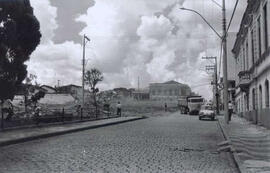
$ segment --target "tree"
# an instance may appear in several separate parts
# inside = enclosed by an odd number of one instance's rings
[[[35,90],[35,86],[39,86],[39,84],[37,82],[37,76],[32,74],[28,74],[26,78],[25,77],[25,82],[26,86],[25,84],[24,94],[25,110],[26,114],[28,112],[27,110],[27,106],[32,103],[28,100],[29,95],[32,96],[33,96]]]
[[[97,94],[99,91],[99,90],[96,86],[97,84],[103,80],[103,76],[101,72],[98,69],[94,68],[89,71],[89,69],[85,74],[84,79],[87,85],[89,85],[91,91],[93,95],[93,101],[96,110],[95,112],[97,117],[98,104],[97,103]]]
[[[34,15],[33,10],[30,4],[29,0],[1,0],[0,3],[0,99],[2,104],[6,99],[13,99],[14,96],[20,85],[27,75],[27,67],[24,63],[29,59],[32,53],[36,48],[40,42],[41,35],[40,30],[40,26],[38,21]]]
[[[45,94],[45,92],[44,91],[40,91],[38,92],[31,97],[31,103],[32,101],[34,103],[34,107],[36,107],[37,102],[42,98],[44,98]]]

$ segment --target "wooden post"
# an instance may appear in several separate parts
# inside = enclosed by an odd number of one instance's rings
[[[3,107],[3,100],[1,100],[1,129],[4,129],[4,120]]]
[[[81,106],[80,112],[81,116],[81,121],[83,118],[83,108]]]
[[[62,110],[62,121],[64,122],[65,109],[63,107]]]

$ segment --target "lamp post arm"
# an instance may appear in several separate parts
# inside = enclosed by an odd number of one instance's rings
[[[215,33],[221,40],[222,38],[222,37],[213,27],[200,13],[194,10],[186,8],[180,8],[181,10],[185,10],[193,12],[200,16],[206,23]]]

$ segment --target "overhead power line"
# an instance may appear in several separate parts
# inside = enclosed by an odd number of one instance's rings
[[[226,36],[228,32],[232,22],[234,16],[236,11],[236,9],[238,5],[239,0],[237,0],[235,4],[231,18],[227,28],[226,34]]]

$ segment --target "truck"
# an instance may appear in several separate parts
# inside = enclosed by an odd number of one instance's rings
[[[200,96],[189,96],[191,97],[187,97],[188,107],[189,111],[189,115],[198,115],[202,105],[203,105],[204,101],[204,99]]]
[[[178,99],[178,106],[180,110],[180,113],[183,114],[187,114],[189,112],[188,109],[188,105],[187,96],[180,96]]]
[[[203,104],[204,100],[201,96],[180,96],[178,99],[178,106],[180,110],[180,111],[182,114],[186,114],[189,113],[191,115],[198,115],[199,112],[202,104]]]

